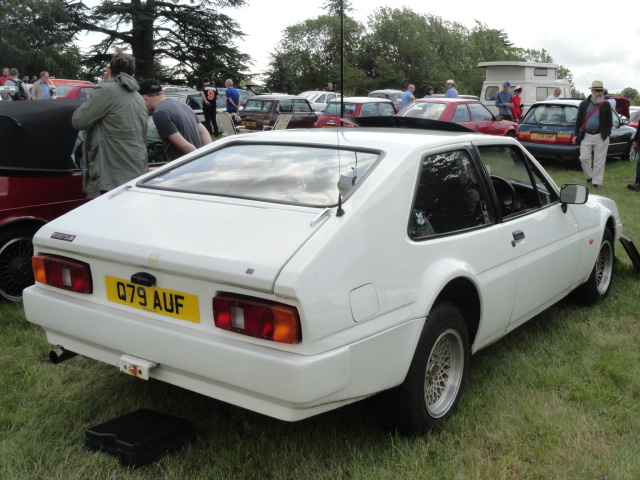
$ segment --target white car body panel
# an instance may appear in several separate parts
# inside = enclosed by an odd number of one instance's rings
[[[228,138],[189,155],[182,162],[229,144],[295,142],[334,145],[379,149],[387,155],[344,203],[344,216],[336,216],[336,208],[312,226],[322,209],[216,196],[152,190],[131,183],[119,195],[105,195],[44,226],[34,237],[35,252],[69,257],[91,264],[94,294],[69,293],[40,283],[24,291],[26,318],[44,328],[50,343],[116,366],[124,354],[158,363],[149,376],[284,420],[302,419],[395,386],[404,381],[427,314],[443,290],[454,281],[464,281],[478,292],[480,308],[477,331],[471,342],[473,352],[487,345],[559,299],[587,279],[595,261],[604,224],[612,217],[617,241],[621,228],[614,202],[593,196],[586,205],[570,205],[565,214],[559,202],[511,220],[417,242],[407,236],[416,178],[423,155],[474,144],[518,145],[516,140],[471,134],[409,132],[352,128],[336,131],[278,131]],[[245,336],[214,327],[212,299],[219,292],[242,294],[295,306],[301,318],[302,342],[291,345]],[[199,322],[187,322],[113,303],[106,298],[105,275],[126,279],[140,270],[155,275],[158,286],[198,296]],[[72,243],[51,238],[55,232],[76,236]],[[514,230],[524,230],[525,240],[512,243]],[[149,175],[174,167],[170,164]]]

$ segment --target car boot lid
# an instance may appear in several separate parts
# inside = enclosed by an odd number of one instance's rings
[[[35,252],[44,251],[49,248],[64,251],[58,253],[63,255],[93,257],[115,262],[158,269],[162,271],[193,277],[205,278],[227,284],[239,285],[270,293],[281,269],[323,222],[311,222],[322,214],[322,210],[304,207],[290,207],[267,203],[244,201],[230,202],[216,201],[215,197],[199,198],[132,191],[108,199],[104,196],[90,203],[90,208],[80,208],[44,226],[34,237]],[[279,236],[264,236],[261,232],[272,231],[275,225],[281,231]]]

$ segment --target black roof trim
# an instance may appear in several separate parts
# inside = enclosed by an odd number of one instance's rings
[[[343,119],[343,121],[351,123],[358,126],[365,127],[396,128],[405,128],[426,130],[447,131],[473,133],[478,133],[473,130],[456,123],[410,117],[387,116],[383,117],[362,117]]]

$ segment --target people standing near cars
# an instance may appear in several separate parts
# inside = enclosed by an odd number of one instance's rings
[[[425,94],[423,98],[428,98],[434,95],[435,91],[435,90],[433,86],[428,86],[426,89]]]
[[[135,70],[135,60],[133,56],[119,51],[114,55],[105,73],[105,82],[94,89],[92,93],[74,113],[72,117],[72,126],[78,130],[85,130],[85,138],[83,146],[83,190],[88,193],[99,192],[104,193],[121,185],[148,171],[147,150],[147,135],[148,113],[145,103],[138,93],[139,85],[133,77]]]
[[[15,86],[17,90],[15,93],[4,92],[2,95],[2,99],[6,101],[13,101],[30,100],[31,98],[28,89],[19,78],[19,73],[17,69],[13,68],[9,71],[10,77],[5,81],[4,86],[9,87]]]
[[[637,151],[640,143],[640,129],[637,129],[634,137],[632,141],[632,148],[636,150],[636,157],[637,163],[636,170],[635,183],[627,185],[627,188],[640,193],[640,159],[638,159]]]
[[[546,100],[559,100],[560,98],[564,98],[561,94],[561,88],[557,87],[556,87],[554,91],[554,94],[547,97]]]
[[[512,102],[513,106],[511,108],[512,115],[514,120],[519,123],[522,121],[522,113],[521,100],[522,86],[516,86],[513,93],[512,98]]]
[[[174,160],[207,144],[211,143],[211,137],[208,131],[199,121],[194,111],[185,103],[173,100],[166,97],[160,85],[157,81],[150,79],[141,82],[139,92],[153,118],[158,132],[164,144],[165,156],[169,162]]]
[[[239,107],[240,96],[238,90],[233,87],[233,82],[230,78],[225,81],[226,93],[226,109],[228,113],[234,113],[238,111]]]
[[[510,82],[506,81],[503,84],[503,89],[496,94],[495,101],[495,105],[498,109],[499,114],[504,118],[502,119],[512,121],[513,119],[512,114],[512,110],[513,104],[512,99],[513,95],[509,92]]]
[[[210,80],[209,78],[203,78],[203,83],[199,90],[200,90],[200,94],[203,100],[204,125],[210,135],[213,134],[217,137],[219,133],[216,117],[216,102],[219,96],[218,91],[215,86]]]
[[[49,76],[48,72],[44,71],[40,73],[39,81],[38,79],[32,86],[32,100],[51,99],[51,92],[49,86]]]
[[[335,92],[334,87],[333,89],[333,84],[330,82],[329,82],[324,90],[327,92]]]
[[[415,96],[413,95],[415,91],[415,87],[413,84],[409,84],[407,88],[403,93],[401,97],[402,104],[402,108],[403,108],[415,100]]]
[[[602,81],[596,80],[592,82],[591,95],[580,103],[574,129],[572,140],[580,145],[580,159],[582,168],[587,178],[587,182],[591,182],[596,189],[603,184],[605,165],[610,136],[612,129],[612,114],[611,105],[604,98],[604,89]]]
[[[456,88],[455,89],[455,84],[453,79],[449,79],[446,83],[447,91],[445,92],[444,97],[449,98],[458,98],[458,92]]]

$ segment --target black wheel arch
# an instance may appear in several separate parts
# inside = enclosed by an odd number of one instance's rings
[[[434,303],[434,305],[442,301],[446,301],[456,306],[460,311],[466,323],[469,339],[469,345],[473,345],[479,327],[480,317],[480,298],[477,288],[470,279],[460,277],[449,282],[440,293]]]

